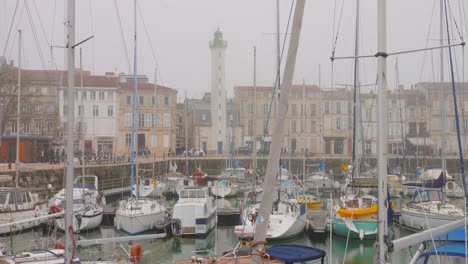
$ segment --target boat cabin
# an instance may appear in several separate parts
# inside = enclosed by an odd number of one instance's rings
[[[19,189],[11,188],[11,190],[3,189],[0,192],[0,212],[6,212],[26,210],[30,210],[34,208],[34,207],[39,201],[37,194],[33,194],[28,191],[23,191]]]
[[[434,201],[438,201],[442,202],[443,200],[441,191],[437,190],[422,190],[418,189],[414,194],[412,199],[411,202],[412,203],[418,203]]]

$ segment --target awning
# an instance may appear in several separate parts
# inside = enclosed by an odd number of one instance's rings
[[[418,137],[420,138],[407,138],[409,142],[415,146],[430,146],[434,144],[432,140],[429,138],[424,138]]]

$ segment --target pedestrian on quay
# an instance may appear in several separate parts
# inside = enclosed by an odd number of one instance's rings
[[[66,157],[65,150],[66,149],[62,149],[61,156],[61,162],[64,162]]]
[[[54,150],[53,152],[52,147],[49,151],[49,158],[48,156],[49,160],[49,164],[55,163],[54,162]]]
[[[55,154],[55,164],[59,164],[60,162],[60,153],[58,148],[57,147]]]

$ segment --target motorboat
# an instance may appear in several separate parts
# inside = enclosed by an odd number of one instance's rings
[[[191,176],[191,178],[194,182],[196,186],[206,186],[207,184],[208,179],[208,175],[205,173],[201,171],[196,171],[198,172],[194,172]]]
[[[192,187],[196,186],[195,181],[192,179],[181,175],[179,176],[173,176],[167,177],[164,179],[166,186],[166,194],[179,195],[180,197],[180,194],[181,190],[187,187]]]
[[[138,195],[143,198],[155,196],[159,196],[163,195],[166,191],[166,184],[163,182],[157,179],[152,178],[154,179],[145,179],[141,180],[139,186],[138,184],[138,189],[136,184],[134,186],[132,194],[137,197],[137,195],[136,191],[138,190],[139,194]]]
[[[245,186],[246,170],[245,168],[226,168],[222,174],[217,177],[217,180],[215,180],[211,188],[212,195],[223,198],[235,196],[241,189],[241,187]]]
[[[206,236],[215,226],[217,221],[217,207],[214,198],[209,195],[209,191],[207,187],[186,187],[180,191],[179,199],[173,207],[173,213],[171,225],[173,234],[177,236],[184,235]]]

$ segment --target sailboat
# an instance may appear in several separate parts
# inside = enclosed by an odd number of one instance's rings
[[[354,92],[354,114],[353,137],[353,166],[351,174],[351,181],[345,190],[345,195],[340,198],[340,202],[336,207],[332,222],[332,228],[334,233],[341,236],[356,239],[375,239],[378,230],[377,211],[377,200],[373,195],[366,194],[366,190],[370,187],[377,188],[376,178],[372,177],[357,177],[357,173],[360,173],[360,165],[357,156],[358,137],[356,127],[360,122],[358,112],[361,112],[360,105],[359,63],[358,57],[359,53],[358,49],[359,45],[359,0],[356,0],[356,26],[355,39]]]
[[[78,233],[84,230],[88,230],[96,228],[101,224],[104,210],[104,206],[106,202],[105,198],[102,192],[99,192],[98,183],[98,177],[94,175],[84,175],[76,177],[73,186],[73,197],[74,201],[73,214],[73,228],[76,233]],[[50,208],[53,213],[63,210],[66,198],[66,193],[65,189],[61,189],[57,194],[53,196],[49,202]],[[63,218],[60,218],[55,221],[58,228],[65,232],[65,222]]]
[[[326,253],[322,250],[305,246],[285,245],[280,245],[273,247],[265,248],[265,240],[272,210],[275,185],[275,181],[278,175],[278,167],[281,149],[281,140],[284,136],[284,128],[283,126],[286,116],[289,92],[291,86],[295,63],[305,2],[305,0],[298,0],[296,3],[292,27],[292,31],[285,71],[282,87],[276,126],[273,134],[272,145],[269,156],[263,187],[264,192],[262,201],[257,215],[255,221],[255,235],[252,243],[239,244],[239,246],[220,257],[208,257],[209,261],[219,263],[286,263],[303,262],[321,259],[323,263]],[[180,264],[193,263],[194,259],[190,260],[175,262]],[[195,259],[201,263],[205,263],[208,259]]]
[[[16,186],[12,187],[7,187],[7,184],[12,182],[11,176],[4,175],[0,181],[0,226],[4,224],[15,222],[26,219],[31,219],[31,221],[17,225],[0,227],[0,235],[20,231],[37,226],[39,222],[34,220],[34,218],[47,213],[47,201],[40,199],[37,193],[32,192],[33,189],[19,188],[19,183],[20,149],[20,132],[19,128],[21,112],[21,56],[22,34],[21,30],[19,30],[19,36],[18,73],[18,83],[17,122],[18,126],[16,138],[16,160],[15,165],[16,173],[14,182]]]
[[[166,219],[166,208],[153,199],[147,199],[139,197],[139,193],[137,192],[135,197],[132,196],[127,199],[119,201],[119,204],[114,221],[114,224],[117,229],[133,235],[150,230],[159,225]],[[132,195],[135,187],[134,182],[135,177],[134,174],[138,169],[135,170],[135,156],[138,152],[133,150],[135,150],[135,123],[137,88],[137,37],[136,12],[135,10],[134,49],[134,61],[133,84],[132,111],[131,149],[131,169],[130,186]]]

